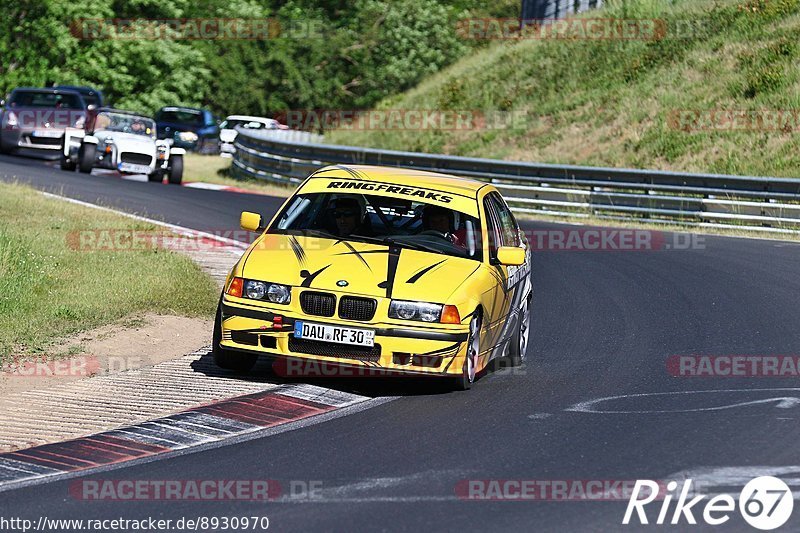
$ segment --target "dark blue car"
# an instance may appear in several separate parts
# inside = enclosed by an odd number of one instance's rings
[[[57,85],[53,89],[68,90],[77,92],[80,94],[90,110],[96,109],[104,106],[104,100],[103,93],[99,90],[91,87],[67,85]]]
[[[217,147],[217,142],[220,131],[217,120],[210,111],[196,108],[170,106],[161,108],[155,115],[158,139],[172,139],[174,146],[198,152],[207,152],[214,151]]]

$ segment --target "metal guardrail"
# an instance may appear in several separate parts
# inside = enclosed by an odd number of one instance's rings
[[[360,164],[401,167],[452,174],[492,183],[500,190],[515,212],[565,217],[589,217],[711,227],[735,227],[748,230],[790,233],[800,233],[800,179],[703,174],[516,162],[331,145],[288,142],[271,139],[254,132],[240,131],[236,141],[237,151],[233,161],[234,174],[239,177],[260,179],[287,184],[297,184],[318,168],[330,164]]]
[[[542,20],[563,18],[572,14],[579,13],[602,6],[604,0],[523,0],[521,17],[522,21],[535,19]]]

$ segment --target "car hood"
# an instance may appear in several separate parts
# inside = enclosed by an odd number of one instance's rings
[[[94,135],[102,144],[107,139],[112,139],[115,145],[120,152],[132,152],[146,154],[154,156],[156,151],[155,146],[155,142],[152,138],[141,135],[119,132],[100,131]]]
[[[336,291],[367,296],[446,303],[453,293],[480,265],[478,261],[403,248],[398,255],[390,254],[388,246],[383,245],[310,237],[267,234],[259,238],[254,244],[242,267],[242,276],[247,278],[330,291]]]

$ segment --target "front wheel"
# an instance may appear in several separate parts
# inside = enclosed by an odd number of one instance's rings
[[[215,363],[218,367],[229,370],[242,373],[246,373],[254,367],[257,361],[256,355],[242,353],[222,348],[220,345],[222,338],[222,306],[220,302],[217,309],[212,337],[212,355]]]
[[[182,183],[183,167],[183,158],[182,154],[177,156],[170,156],[170,167],[168,177],[168,181],[170,184],[174,184],[178,185]]]
[[[82,173],[91,173],[96,157],[96,146],[92,144],[82,144],[79,154],[79,168]]]
[[[480,353],[480,337],[481,319],[480,314],[477,312],[470,322],[467,344],[467,350],[462,368],[461,375],[455,379],[455,386],[456,390],[466,390],[470,389],[475,380],[478,357]]]

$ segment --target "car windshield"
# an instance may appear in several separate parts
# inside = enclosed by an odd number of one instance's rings
[[[478,218],[438,205],[397,198],[372,195],[315,193],[297,195],[282,211],[268,233],[317,236],[352,241],[391,245],[435,253],[477,260],[482,260],[480,224]]]
[[[198,125],[203,126],[203,117],[202,112],[190,110],[161,110],[157,116],[157,120],[165,122],[169,122],[183,124]]]
[[[75,110],[84,109],[84,104],[80,96],[74,93],[56,93],[32,91],[21,91],[13,94],[9,102],[10,107],[41,108],[73,109]]]
[[[108,112],[102,112],[97,115],[94,124],[94,131],[108,131],[121,132],[154,137],[155,135],[155,124],[152,119],[145,117],[122,113]]]
[[[82,96],[87,105],[91,105],[98,106],[101,104],[99,96],[95,93],[86,93],[81,95]]]

